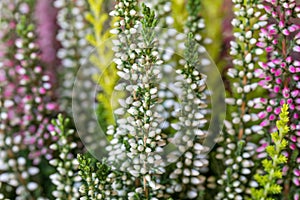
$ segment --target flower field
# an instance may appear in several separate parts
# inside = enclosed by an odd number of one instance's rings
[[[300,1],[292,0],[134,0],[0,0],[0,200],[109,200],[179,200],[183,199],[206,200],[300,200]]]

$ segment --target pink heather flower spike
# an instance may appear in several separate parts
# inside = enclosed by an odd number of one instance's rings
[[[54,92],[51,82],[51,78],[47,78],[45,67],[37,65],[37,63],[42,63],[40,59],[40,50],[36,40],[35,33],[30,29],[25,28],[21,31],[16,31],[20,27],[29,27],[34,26],[29,19],[33,18],[30,6],[26,3],[18,0],[13,1],[7,0],[1,0],[1,5],[6,8],[11,7],[3,15],[0,22],[2,26],[5,23],[10,25],[10,29],[0,30],[2,36],[0,47],[2,56],[0,62],[0,75],[1,79],[0,86],[1,115],[5,116],[4,120],[0,119],[0,135],[5,132],[4,137],[0,137],[1,144],[6,141],[10,141],[4,149],[1,146],[1,151],[0,164],[9,162],[17,164],[18,169],[22,169],[22,173],[29,173],[23,183],[19,183],[20,179],[15,179],[16,175],[14,170],[6,169],[0,173],[7,174],[13,178],[9,181],[0,180],[5,184],[13,186],[9,193],[14,193],[16,199],[24,199],[24,194],[27,198],[32,199],[30,190],[35,190],[40,198],[44,198],[42,193],[41,184],[38,184],[34,174],[28,172],[33,168],[37,168],[40,162],[45,155],[50,153],[50,149],[45,145],[53,140],[49,136],[47,127],[50,122],[50,118],[57,112],[58,106],[53,103],[54,97]],[[23,185],[22,192],[12,191],[17,188],[17,184]],[[50,112],[47,108],[47,105],[52,109]],[[13,169],[17,166],[10,166]],[[4,101],[4,107],[1,106]],[[2,189],[6,190],[4,186]],[[29,189],[28,185],[31,185]]]
[[[300,146],[298,143],[300,140],[299,134],[300,130],[299,114],[300,110],[300,105],[299,96],[300,92],[299,75],[299,68],[300,64],[299,57],[300,48],[299,43],[300,34],[299,29],[299,25],[294,23],[292,16],[299,16],[300,11],[299,6],[296,6],[295,1],[280,2],[273,0],[264,0],[268,3],[264,6],[264,10],[270,19],[266,28],[260,30],[260,38],[258,41],[257,46],[267,46],[264,49],[268,56],[266,62],[259,63],[261,70],[259,78],[262,78],[259,82],[260,87],[267,89],[270,100],[266,103],[261,103],[261,106],[264,106],[267,111],[266,115],[261,113],[259,116],[264,119],[261,125],[271,130],[275,127],[275,122],[278,118],[280,111],[280,107],[285,103],[289,103],[290,113],[290,125],[291,131],[290,144],[289,146],[292,151],[297,149],[300,152]],[[295,171],[293,180],[294,184],[290,190],[295,192],[292,188],[299,186],[299,178],[297,169],[288,169]],[[289,152],[288,156],[290,156],[291,152]]]

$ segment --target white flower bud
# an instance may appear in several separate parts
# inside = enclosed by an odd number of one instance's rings
[[[262,55],[264,52],[262,49],[258,48],[255,50],[255,54],[258,55]]]
[[[158,90],[156,89],[158,88],[151,88],[150,91],[151,96],[152,95],[156,94]]]
[[[248,63],[250,63],[252,60],[252,54],[250,53],[248,53],[245,58],[245,62]]]
[[[246,38],[248,39],[252,38],[252,31],[247,31],[245,35]]]
[[[37,189],[38,188],[38,184],[34,182],[29,182],[27,185],[27,187],[29,191],[33,191]]]

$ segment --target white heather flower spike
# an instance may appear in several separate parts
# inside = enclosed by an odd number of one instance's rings
[[[235,40],[230,43],[232,49],[230,53],[233,57],[233,68],[228,71],[228,75],[231,81],[232,95],[228,98],[231,100],[226,102],[231,111],[231,115],[226,123],[222,145],[219,149],[223,149],[216,155],[216,159],[220,159],[224,161],[225,171],[218,182],[219,186],[219,191],[215,199],[218,200],[238,198],[241,196],[244,198],[250,198],[247,192],[250,188],[250,186],[246,184],[248,176],[251,172],[251,168],[254,164],[250,159],[253,154],[252,143],[244,141],[244,138],[252,134],[251,128],[256,125],[257,121],[251,114],[255,114],[250,102],[253,101],[256,88],[254,79],[255,66],[258,56],[264,53],[257,43],[259,44],[258,39],[256,36],[259,29],[265,25],[258,19],[263,15],[259,10],[260,5],[254,1],[249,1],[245,2],[241,0],[232,0],[233,3],[236,10],[234,13],[235,15],[232,24],[235,28],[233,33]],[[244,187],[240,187],[240,180],[243,179],[242,183]],[[242,163],[248,163],[243,167],[241,165]]]
[[[53,195],[58,198],[65,199],[70,195],[74,198],[79,198],[80,194],[79,193],[79,187],[81,179],[78,174],[78,166],[76,156],[73,151],[78,145],[70,140],[75,137],[74,136],[75,131],[67,129],[69,121],[69,119],[64,119],[62,115],[58,115],[57,120],[53,120],[53,124],[55,128],[54,135],[58,137],[58,142],[52,144],[51,146],[56,146],[53,149],[59,156],[62,159],[57,158],[53,158],[48,162],[56,168],[56,172],[50,175],[51,182],[55,185],[55,190],[53,191]],[[28,173],[36,173],[36,169],[32,168]]]
[[[60,86],[60,107],[65,111],[71,111],[71,102],[73,87],[72,89],[74,83],[76,74],[80,66],[85,63],[87,58],[92,49],[88,44],[85,37],[91,30],[86,26],[86,22],[84,20],[84,14],[87,9],[87,5],[84,0],[69,1],[61,0],[54,0],[54,5],[58,10],[57,18],[57,22],[60,27],[57,35],[57,39],[61,44],[61,49],[58,49],[57,56],[61,61],[62,68],[61,73]],[[75,20],[68,20],[73,19]]]
[[[205,65],[209,65],[211,61],[206,59],[201,59],[200,54],[204,51],[199,50],[205,48],[201,45],[207,45],[206,40],[208,39],[201,37],[202,31],[205,27],[204,20],[198,15],[201,11],[201,1],[197,0],[190,0],[186,3],[189,5],[188,11],[190,15],[186,23],[185,32],[190,34],[185,45],[185,57],[186,61],[183,65],[180,70],[177,70],[178,78],[179,81],[175,84],[183,88],[182,89],[180,97],[180,101],[183,102],[182,109],[180,110],[181,114],[177,123],[173,123],[172,126],[176,131],[175,138],[179,146],[179,151],[184,154],[176,161],[176,168],[170,172],[171,183],[169,187],[168,193],[176,195],[176,198],[185,199],[194,199],[199,197],[199,193],[203,192],[205,187],[204,183],[206,178],[202,173],[208,165],[208,161],[205,155],[207,147],[203,146],[201,138],[206,137],[206,131],[203,129],[208,121],[204,120],[209,111],[205,109],[207,100],[204,94],[208,93],[203,85],[206,81],[204,76],[197,70],[197,66]],[[189,131],[185,131],[187,126]],[[199,21],[202,23],[198,26]],[[193,33],[194,37],[189,33]],[[201,44],[200,46],[197,42]]]
[[[164,171],[163,164],[159,155],[155,155],[150,157],[150,153],[157,151],[158,147],[166,144],[163,133],[158,125],[164,123],[154,107],[157,105],[157,98],[159,90],[159,76],[161,72],[163,62],[160,58],[160,53],[155,45],[149,50],[147,45],[154,43],[154,38],[150,38],[140,33],[142,27],[144,33],[150,31],[154,28],[156,18],[152,17],[151,11],[148,7],[143,7],[142,12],[144,16],[139,15],[137,2],[129,0],[116,1],[114,16],[118,16],[118,21],[115,23],[116,27],[110,32],[117,35],[117,41],[114,42],[115,62],[117,64],[118,74],[122,80],[128,80],[129,84],[119,85],[117,89],[125,89],[130,95],[119,101],[121,105],[124,109],[114,111],[118,114],[123,114],[125,109],[126,114],[116,121],[116,125],[113,132],[111,127],[107,133],[113,137],[107,149],[109,149],[109,155],[107,161],[112,167],[112,172],[108,173],[108,177],[113,177],[108,182],[106,192],[111,194],[118,190],[118,194],[128,196],[132,199],[132,191],[140,197],[148,199],[149,195],[153,196],[158,192],[162,193],[161,186],[158,181],[149,170],[152,168],[159,174]],[[114,170],[129,172],[130,176],[123,174],[121,180],[115,175]],[[140,187],[134,185],[137,179],[141,183]],[[122,190],[127,184],[130,188]],[[117,178],[118,182],[112,181]],[[128,46],[130,49],[123,49]],[[141,28],[138,25],[143,24]],[[143,71],[147,68],[147,72]]]

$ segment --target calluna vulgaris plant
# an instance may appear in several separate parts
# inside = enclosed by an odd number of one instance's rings
[[[289,131],[289,127],[287,125],[289,121],[288,114],[288,105],[284,104],[281,110],[280,116],[280,120],[277,121],[276,124],[278,131],[271,134],[272,140],[274,143],[274,145],[270,145],[266,147],[267,153],[271,160],[265,158],[262,162],[264,167],[265,175],[256,174],[254,178],[259,184],[263,188],[259,189],[252,189],[252,195],[251,195],[253,199],[262,200],[267,199],[274,194],[280,194],[282,190],[281,186],[276,183],[278,179],[282,178],[282,169],[281,164],[287,163],[287,157],[281,153],[288,146],[288,142],[285,138]]]
[[[203,20],[212,7],[216,9],[217,5],[206,6],[215,3],[198,0],[155,0],[151,1],[121,0],[114,1],[104,0],[1,0],[0,63],[0,199],[34,200],[55,199],[61,200],[92,199],[218,199],[222,200],[263,199],[300,199],[300,125],[299,121],[300,99],[300,23],[300,4],[295,0],[233,0],[232,39],[229,52],[232,62],[225,78],[227,82],[227,113],[222,136],[217,140],[217,144],[211,151],[203,143],[210,134],[208,130],[212,108],[211,95],[220,91],[209,91],[205,81],[216,77],[208,77],[198,71],[198,67],[212,64],[200,54],[208,46],[214,58],[222,52],[214,47],[222,46],[220,39],[211,42],[209,30],[219,30],[211,19]],[[91,77],[97,86],[95,102],[98,121],[108,137],[107,158],[98,160],[85,151],[72,122],[72,88],[79,68],[91,63],[101,71]],[[163,149],[173,140],[179,151],[170,151],[166,157],[162,157]],[[181,36],[175,36],[174,31],[161,28],[175,29],[186,34],[186,40],[179,42]],[[175,54],[177,43],[184,51],[184,59]],[[113,45],[110,52],[104,43],[112,37]],[[114,62],[109,66],[105,66],[110,60]],[[221,55],[219,62],[226,62]]]
[[[70,124],[70,119],[65,117],[65,120],[61,114],[57,118],[52,120],[53,128],[50,133],[55,137],[58,137],[58,141],[50,145],[50,149],[52,149],[57,154],[54,158],[50,160],[50,164],[56,168],[56,172],[50,175],[50,179],[55,186],[55,188],[52,194],[56,199],[78,199],[80,196],[79,189],[81,178],[78,173],[78,162],[76,158],[76,150],[79,147],[76,142],[72,141],[74,134],[74,130],[69,128]]]
[[[91,32],[90,28],[87,26],[87,22],[85,20],[85,14],[88,8],[88,6],[84,0],[69,1],[65,0],[54,0],[53,5],[58,9],[57,20],[58,24],[60,28],[57,34],[57,40],[60,42],[61,46],[57,53],[57,57],[61,60],[61,68],[59,73],[61,77],[59,81],[61,86],[59,91],[60,97],[61,95],[60,102],[61,106],[65,112],[69,112],[70,115],[71,107],[72,89],[78,69],[85,63],[87,58],[91,51],[91,48],[85,38],[87,34]]]
[[[238,0],[233,0],[235,18],[231,21],[234,28],[234,33],[235,41],[231,41],[231,49],[230,54],[232,55],[234,67],[229,69],[228,72],[232,86],[231,96],[227,98],[227,104],[228,116],[225,122],[225,128],[222,146],[217,148],[216,158],[224,161],[225,170],[218,182],[221,186],[222,190],[217,195],[216,199],[242,199],[250,194],[250,187],[254,186],[251,180],[253,173],[251,169],[255,166],[254,157],[256,146],[254,142],[255,138],[254,136],[258,134],[262,134],[262,127],[259,126],[257,121],[259,120],[256,109],[254,107],[255,102],[259,101],[257,87],[258,85],[254,75],[254,72],[257,67],[257,62],[258,58],[264,51],[256,46],[257,40],[255,36],[260,28],[266,24],[266,21],[258,20],[264,18],[263,14],[258,10],[263,6],[256,0],[246,2]]]
[[[41,66],[39,50],[36,40],[35,26],[29,19],[33,19],[32,12],[32,1],[25,2],[17,1],[2,1],[1,3],[8,13],[4,13],[1,23],[6,29],[1,30],[2,40],[1,44],[3,56],[1,59],[1,83],[3,83],[1,90],[1,130],[0,134],[1,158],[1,187],[0,194],[1,198],[18,199],[33,199],[37,196],[41,198],[46,196],[48,191],[44,184],[47,184],[47,180],[43,182],[43,179],[48,176],[49,165],[44,161],[51,158],[51,153],[48,147],[50,141],[57,139],[52,137],[48,132],[51,127],[50,120],[57,110],[58,106],[56,102],[53,102],[53,87],[50,82],[50,77],[45,74],[45,68]]]
[[[112,96],[113,98],[114,87],[119,79],[115,65],[113,66],[106,66],[105,64],[109,62],[113,57],[113,52],[109,53],[105,51],[104,43],[108,41],[112,36],[109,31],[105,31],[105,24],[110,28],[110,24],[114,24],[114,18],[109,21],[108,19],[108,15],[105,11],[104,5],[105,5],[103,0],[89,0],[89,10],[91,11],[86,14],[86,20],[93,26],[92,33],[87,35],[86,40],[96,49],[96,53],[91,55],[90,58],[91,63],[98,67],[100,71],[100,76],[96,76],[96,80],[101,88],[101,90],[98,94],[97,99],[99,103],[98,110],[99,108],[99,121],[102,125],[107,126],[107,124],[114,124],[113,110],[115,109],[115,105],[111,103]],[[114,98],[119,98],[122,96],[114,96]],[[102,55],[106,55],[105,57]]]
[[[295,199],[299,198],[300,190],[299,191],[300,183],[299,168],[300,164],[299,143],[300,128],[299,117],[299,96],[300,92],[299,81],[300,64],[299,59],[299,48],[300,26],[294,22],[295,18],[299,18],[300,7],[296,5],[296,1],[290,0],[292,1],[266,1],[263,9],[270,20],[265,28],[260,31],[260,37],[257,46],[264,49],[267,56],[267,60],[262,60],[259,64],[261,68],[257,71],[259,76],[262,80],[258,82],[260,86],[268,90],[268,98],[261,98],[260,102],[265,110],[259,113],[260,119],[264,119],[260,125],[266,127],[272,131],[275,126],[275,122],[278,118],[280,111],[280,107],[285,103],[289,104],[290,110],[290,125],[291,129],[289,149],[286,153],[288,159],[288,164],[284,169],[284,179],[283,183],[284,189],[284,195]],[[266,142],[264,138],[261,145],[266,146]]]

